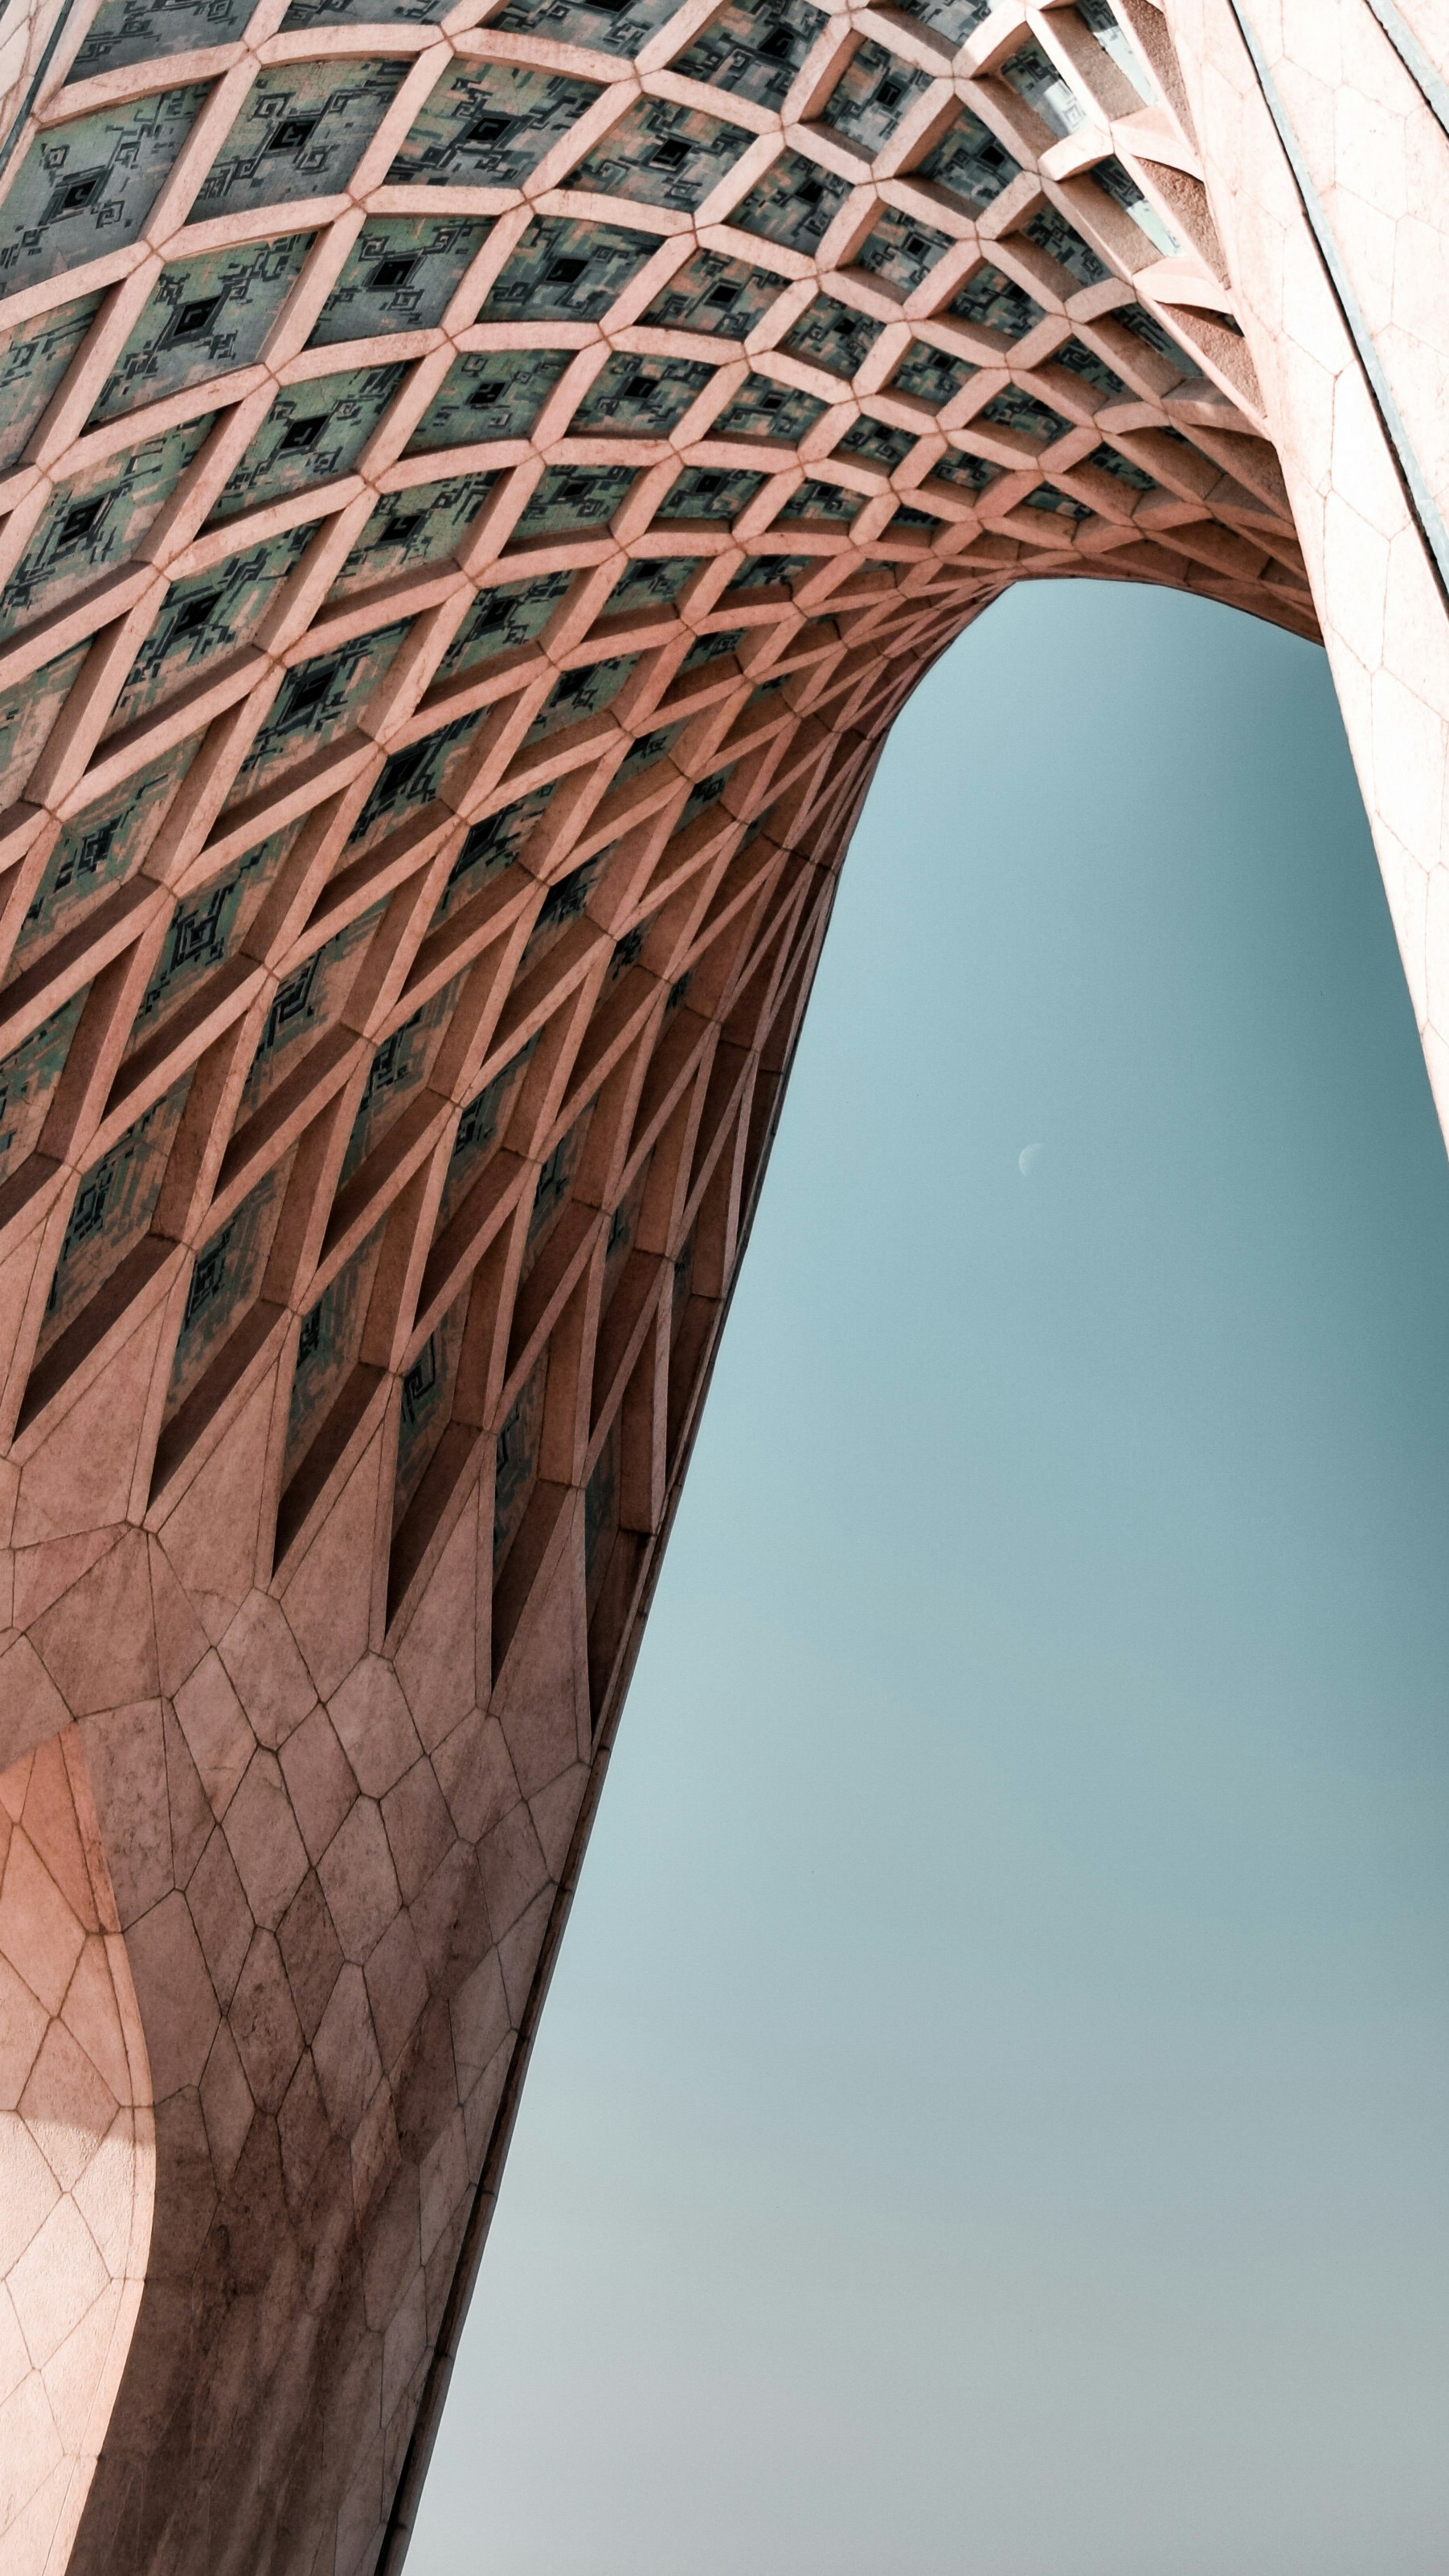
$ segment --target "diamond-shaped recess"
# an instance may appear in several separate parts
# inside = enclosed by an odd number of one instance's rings
[[[6,1319],[2,1436],[32,1462],[100,1385],[127,1442],[128,1512],[163,1538],[269,1388],[258,1584],[282,1601],[374,1449],[385,1457],[378,1507],[351,1548],[374,1652],[400,1659],[464,1513],[492,1532],[476,1617],[488,1695],[577,1524],[569,1578],[593,1730],[615,1709],[848,835],[892,715],[931,658],[1013,580],[1089,576],[1177,584],[1313,634],[1308,592],[1244,342],[1129,147],[1138,58],[1106,0],[1076,9],[1069,61],[1050,32],[976,71],[982,0],[939,0],[856,18],[806,1],[512,0],[368,0],[81,0],[43,102],[0,177],[0,1278]],[[1059,181],[1059,136],[1101,138]]]
[[[1195,586],[1308,632],[1311,612],[1249,378],[1135,293],[1120,164],[1055,185],[1039,168],[1040,137],[1084,122],[1061,66],[1032,43],[979,79],[796,0],[684,13],[676,49],[663,14],[506,10],[488,26],[354,7],[275,14],[205,16],[208,79],[173,77],[174,8],[104,0],[41,124],[14,157],[0,216],[0,275],[27,298],[0,369],[1,435],[16,466],[0,548],[12,868],[0,1020],[36,1185],[58,1210],[44,1241],[54,1277],[14,1353],[7,1421],[34,1427],[113,1318],[119,1276],[145,1301],[185,1273],[153,1482],[159,1498],[226,1427],[237,1340],[266,1327],[292,1355],[339,1279],[399,1233],[334,1389],[294,1425],[276,1545],[325,1502],[336,1411],[393,1408],[441,1326],[425,1284],[440,1260],[455,1295],[493,1234],[466,1247],[439,1211],[464,1106],[546,1028],[560,1061],[492,1137],[518,1178],[489,1221],[515,1236],[496,1293],[517,1300],[539,1259],[527,1184],[622,1061],[645,1067],[688,1011],[698,1083],[729,1025],[761,1044],[772,942],[803,960],[837,851],[819,818],[848,813],[887,709],[952,630],[1013,578],[1088,572]],[[569,1282],[593,1275],[618,1201],[658,1150],[636,1107],[590,1160]],[[457,1477],[470,1478],[538,1352],[483,1309],[448,1330],[489,1350]],[[396,1616],[451,1497],[417,1468],[416,1406],[406,1407],[409,1468],[388,1599]],[[357,1146],[355,1120],[405,1053],[418,1153]],[[540,946],[557,890],[588,864],[566,940]],[[320,1214],[268,1233],[258,1212],[306,1189]],[[215,1128],[199,1153],[184,1102],[198,1073]],[[1098,31],[1113,79],[1135,60],[1116,19]],[[682,1259],[690,1197],[680,1192],[659,1259]],[[456,1367],[429,1380],[437,1449]],[[84,78],[102,69],[127,95],[98,109]],[[580,1420],[575,1478],[609,1426]],[[624,55],[648,45],[642,93]]]

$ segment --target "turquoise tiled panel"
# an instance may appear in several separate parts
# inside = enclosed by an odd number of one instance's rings
[[[91,468],[57,490],[17,566],[0,593],[0,634],[9,633],[35,612],[53,610],[137,549],[151,524],[202,447],[213,423],[210,415],[142,441],[127,454]]]
[[[262,70],[198,193],[195,210],[198,219],[294,199],[331,195],[345,189],[365,145],[370,141],[406,74],[404,64],[333,59]]]
[[[512,186],[519,184],[558,139],[567,135],[596,94],[587,84],[565,76],[512,65],[455,63],[441,78],[388,173],[390,184],[422,184]]]
[[[208,93],[204,84],[167,91],[48,130],[32,141],[0,210],[0,285],[6,293],[68,271],[136,239]]]
[[[92,418],[103,422],[187,385],[255,360],[303,267],[313,236],[305,233],[173,265],[164,270],[145,311],[100,392]]]
[[[370,220],[350,252],[338,284],[327,299],[311,336],[311,345],[327,345],[389,331],[413,330],[438,324],[463,276],[492,229],[487,220],[441,217],[383,217]]]
[[[337,478],[355,467],[406,375],[402,366],[377,365],[318,378],[280,389],[242,461],[227,480],[213,515],[214,522],[225,522],[245,510]]]

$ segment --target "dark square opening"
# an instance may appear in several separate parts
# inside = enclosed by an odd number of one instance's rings
[[[195,595],[182,602],[172,622],[171,637],[173,643],[187,640],[201,634],[207,626],[222,594],[215,590],[203,594]]]
[[[278,454],[306,453],[316,446],[326,423],[326,414],[300,416],[287,422],[278,445]]]
[[[199,339],[209,332],[224,300],[224,296],[219,293],[211,296],[186,300],[178,306],[170,335],[173,342]]]
[[[294,116],[281,118],[269,135],[265,147],[269,151],[298,151],[308,142],[320,120],[317,114],[306,116]]]
[[[50,221],[84,211],[94,203],[109,176],[108,168],[76,174],[60,182],[52,198],[45,220]]]
[[[95,531],[106,509],[106,501],[102,498],[94,498],[72,504],[65,512],[58,534],[58,547],[65,549],[78,545]]]

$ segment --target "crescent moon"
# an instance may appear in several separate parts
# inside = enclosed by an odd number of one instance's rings
[[[1023,1177],[1030,1178],[1044,1150],[1043,1142],[1037,1141],[1026,1146],[1021,1152],[1018,1158],[1018,1168]]]

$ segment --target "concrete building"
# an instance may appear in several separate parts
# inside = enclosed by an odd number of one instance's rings
[[[0,28],[0,2559],[5,2576],[356,2576],[398,2569],[527,2058],[846,844],[891,717],[931,659],[1013,581],[1086,577],[1173,584],[1323,639],[1331,659],[1439,1101],[1449,1105],[1449,879],[1445,870],[1449,0],[273,0],[11,0]]]

